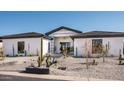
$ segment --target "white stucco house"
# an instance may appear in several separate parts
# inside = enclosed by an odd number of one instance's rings
[[[50,37],[52,38],[51,45],[51,53],[61,53],[61,49],[62,47],[67,48],[67,47],[72,49],[72,53],[73,52],[74,42],[73,38],[70,37],[73,36],[80,34],[81,33],[83,33],[81,31],[66,27],[62,26],[60,27],[59,27],[53,30],[46,33],[45,34]]]
[[[73,55],[76,56],[85,57],[87,55],[86,51],[88,51],[88,55],[92,57],[101,56],[103,48],[105,49],[103,50],[108,50],[107,56],[119,56],[120,52],[124,57],[124,32],[116,32],[102,31],[98,31],[84,32],[70,28],[62,26],[62,27],[57,28],[51,31],[46,33],[46,35],[52,37],[53,39],[50,44],[52,54],[53,53],[61,53],[61,47],[68,48],[68,47],[73,49]]]
[[[85,57],[87,54],[92,57],[100,56],[102,53],[102,49],[108,50],[107,56],[119,56],[120,52],[124,58],[124,32],[114,32],[102,31],[98,31],[84,32],[70,28],[62,26],[55,29],[44,34],[33,32],[25,33],[10,35],[2,36],[2,43],[4,55],[12,56],[16,56],[23,55],[21,56],[36,55],[40,55],[41,53],[41,45],[42,47],[42,51],[43,55],[47,54],[48,53],[61,53],[61,48],[68,48],[71,50],[70,53],[71,54],[75,56]],[[42,41],[42,45],[41,42],[41,38],[43,38]],[[88,53],[86,52],[87,50],[88,52]]]
[[[45,54],[50,52],[50,39],[49,37],[44,35],[40,33],[32,32],[28,32],[30,33],[25,33],[17,34],[2,36],[3,50],[4,55],[9,56],[23,56],[36,55],[40,55],[42,50],[42,54],[45,55]],[[42,37],[42,41],[41,39]]]
[[[77,56],[86,56],[87,54],[86,55],[86,50],[88,51],[88,55],[92,57],[100,56],[102,52],[101,47],[103,46],[104,49],[108,49],[107,57],[108,56],[119,56],[120,52],[123,57],[124,55],[124,32],[116,32],[100,31],[90,31],[92,32],[88,32],[80,34],[73,36],[74,40],[74,55]]]

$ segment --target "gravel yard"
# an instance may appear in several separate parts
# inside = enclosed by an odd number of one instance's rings
[[[69,57],[65,59],[62,58],[64,57],[61,57],[57,59],[58,61],[58,62],[57,66],[52,66],[52,68],[56,68],[62,66],[62,67],[66,67],[67,69],[60,72],[61,71],[54,71],[53,69],[52,74],[61,75],[73,76],[90,78],[102,79],[109,80],[124,80],[124,65],[118,65],[119,62],[118,62],[117,58],[108,58],[104,59],[106,60],[103,64],[102,58],[95,58],[95,59],[97,63],[97,65],[90,65],[88,69],[86,68],[86,64],[83,64],[87,61],[86,60],[85,58],[77,58]],[[89,58],[91,59],[88,59],[88,62],[93,62],[93,58]]]
[[[86,68],[86,64],[83,64],[86,62],[86,58],[80,58],[68,57],[65,59],[62,57],[57,57],[57,61],[58,63],[51,66],[50,69],[50,73],[51,75],[55,75],[72,76],[84,78],[92,78],[104,80],[124,80],[124,65],[118,65],[119,61],[118,62],[117,58],[105,58],[106,61],[103,64],[102,59],[103,58],[94,58],[97,64],[98,65],[90,65],[88,69]],[[21,71],[25,69],[25,67],[30,66],[32,62],[36,67],[37,65],[37,57],[11,57],[13,58],[9,57],[11,58],[7,58],[3,61],[0,61],[0,71]],[[59,67],[66,67],[66,70],[64,70],[56,69]],[[93,62],[93,58],[89,58],[88,61],[88,62],[92,63]],[[5,64],[7,63],[11,62],[10,63],[12,64]]]
[[[32,62],[36,67],[37,65],[37,58],[39,57],[34,56],[36,57],[7,57],[2,61],[0,61],[0,71],[21,71],[25,69],[25,67],[30,66],[31,66]]]

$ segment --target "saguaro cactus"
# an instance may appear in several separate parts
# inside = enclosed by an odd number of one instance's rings
[[[40,57],[38,59],[38,67],[40,67],[43,61],[43,37],[41,37],[41,48]]]

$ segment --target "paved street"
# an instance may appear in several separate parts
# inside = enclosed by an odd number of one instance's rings
[[[27,77],[17,76],[5,75],[1,75],[0,73],[0,81],[62,81],[60,80],[53,79],[49,79],[37,78]]]

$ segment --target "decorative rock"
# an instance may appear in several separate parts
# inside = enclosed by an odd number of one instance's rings
[[[58,69],[62,70],[66,70],[66,67],[58,67]]]
[[[39,74],[49,74],[49,68],[45,68],[35,67],[26,67],[26,71],[24,72],[28,73]]]

